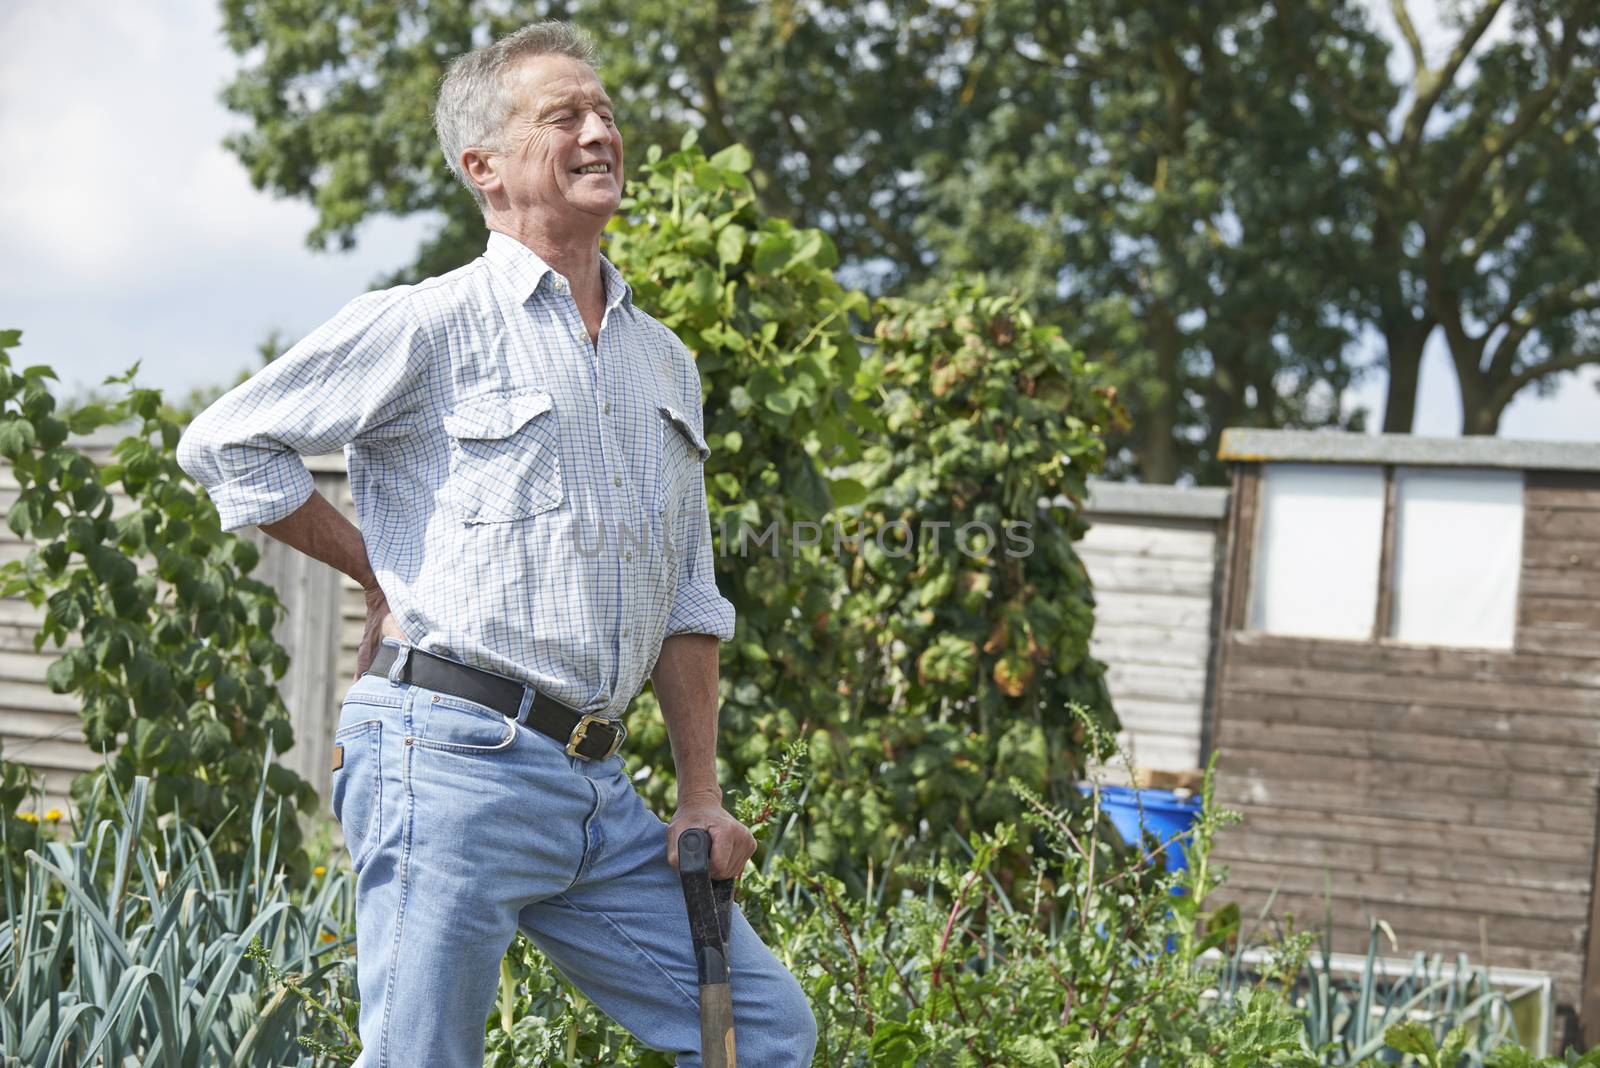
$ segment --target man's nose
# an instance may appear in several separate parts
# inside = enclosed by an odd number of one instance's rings
[[[603,118],[596,112],[591,111],[586,114],[580,133],[580,141],[584,144],[607,141],[610,136],[610,128]]]

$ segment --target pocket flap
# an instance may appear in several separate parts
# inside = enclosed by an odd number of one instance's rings
[[[694,427],[688,417],[671,406],[660,403],[659,408],[661,413],[691,444],[697,452],[699,460],[703,462],[709,457],[710,450],[703,437]]]
[[[537,415],[551,410],[554,401],[549,393],[540,389],[513,393],[500,392],[479,395],[459,400],[452,411],[442,416],[443,427],[450,436],[460,439],[495,439],[507,437]]]

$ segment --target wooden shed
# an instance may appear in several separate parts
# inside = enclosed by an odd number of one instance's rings
[[[1225,433],[1221,452],[1234,469],[1209,734],[1220,751],[1218,797],[1246,819],[1219,838],[1218,855],[1231,868],[1230,894],[1247,908],[1260,907],[1276,890],[1275,913],[1294,912],[1300,928],[1320,928],[1331,906],[1336,951],[1364,951],[1372,916],[1391,924],[1402,952],[1465,952],[1477,962],[1549,973],[1567,1036],[1600,1040],[1600,850],[1600,445],[1249,430]]]

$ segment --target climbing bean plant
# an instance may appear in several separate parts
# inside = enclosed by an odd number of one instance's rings
[[[850,879],[907,833],[927,843],[1016,812],[1015,797],[994,785],[1012,774],[1056,797],[1079,766],[1084,738],[1069,725],[1066,703],[1076,699],[1106,726],[1115,724],[1099,664],[1087,655],[1093,597],[1071,542],[1085,530],[1079,511],[1087,479],[1103,462],[1102,436],[1122,418],[1113,392],[1099,387],[1099,369],[1033,318],[1022,300],[960,281],[927,305],[871,301],[834,277],[837,255],[828,235],[761,214],[747,177],[751,156],[739,145],[705,158],[689,136],[675,153],[651,150],[608,239],[607,252],[634,285],[634,301],[673,328],[695,356],[704,389],[709,457],[705,469],[720,588],[738,610],[737,637],[722,650],[724,782],[740,783],[765,773],[783,743],[803,739],[819,759],[800,822],[812,853]],[[635,705],[633,747],[646,768],[640,788],[668,799],[671,757],[649,694]],[[1041,498],[1061,498],[1061,506],[1039,509]]]

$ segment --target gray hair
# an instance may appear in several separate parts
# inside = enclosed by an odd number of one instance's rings
[[[551,20],[531,24],[508,34],[489,45],[464,53],[452,61],[443,78],[434,112],[434,124],[440,147],[452,172],[471,193],[481,209],[487,205],[481,193],[467,177],[459,159],[466,149],[476,147],[494,149],[514,109],[515,101],[504,82],[505,73],[520,59],[545,54],[562,54],[594,68],[597,63],[597,50],[590,36],[569,22]]]

